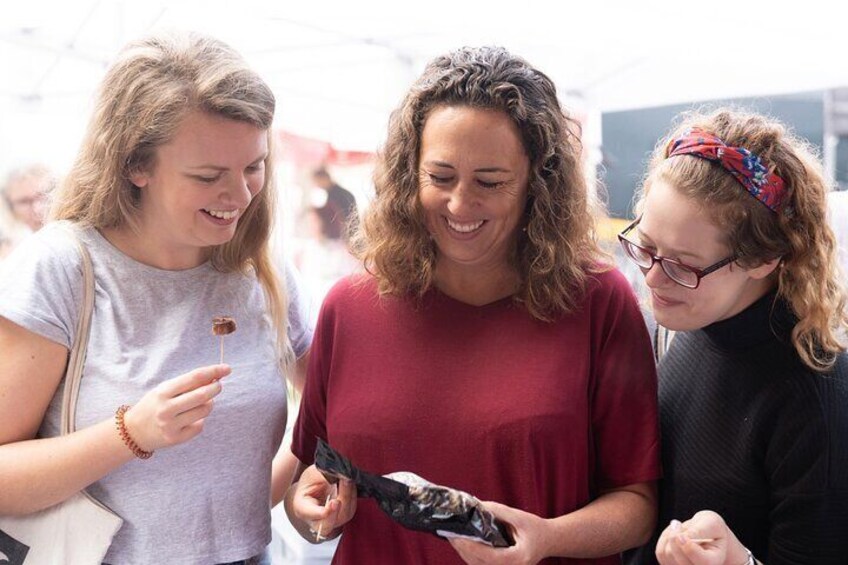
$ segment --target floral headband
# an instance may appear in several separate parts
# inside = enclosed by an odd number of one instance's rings
[[[719,164],[727,171],[755,198],[774,212],[779,212],[785,193],[785,184],[782,178],[773,173],[769,173],[768,169],[757,155],[743,148],[728,146],[719,138],[700,129],[692,128],[679,137],[671,140],[666,149],[666,158],[678,155],[693,155]]]

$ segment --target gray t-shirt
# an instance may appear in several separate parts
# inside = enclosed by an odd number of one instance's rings
[[[286,418],[286,389],[276,358],[270,319],[267,315],[263,290],[256,277],[237,273],[222,274],[206,264],[185,271],[165,271],[136,262],[111,245],[98,231],[89,228],[81,233],[92,257],[96,283],[95,308],[77,411],[77,430],[114,417],[118,405],[133,404],[159,383],[196,368],[219,362],[219,338],[212,335],[211,318],[226,314],[236,319],[238,331],[225,337],[225,362],[233,366],[201,434],[187,443],[157,451],[149,461],[133,460],[91,486],[89,492],[125,519],[105,559],[112,564],[168,563],[181,564],[220,563],[243,559],[261,552],[271,539],[269,498],[271,461],[282,439]],[[82,294],[82,273],[79,253],[64,231],[51,224],[27,240],[3,263],[0,275],[0,316],[66,347],[73,341]],[[306,351],[313,337],[294,277],[288,268],[286,274],[289,298],[289,339],[298,358]],[[60,434],[61,385],[48,408],[39,434],[44,438]]]

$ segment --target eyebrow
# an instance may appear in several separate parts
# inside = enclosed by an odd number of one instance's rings
[[[698,261],[703,261],[706,259],[704,257],[692,252],[680,250],[673,248],[671,248],[666,251],[675,256],[685,256],[690,257]],[[648,240],[653,245],[653,239],[642,231],[638,225],[635,231],[639,234],[641,238]]]
[[[511,170],[500,167],[484,167],[473,170],[476,172],[485,173],[511,173]],[[450,169],[455,170],[455,167],[448,163],[447,162],[431,160],[424,163],[424,165],[436,166]]]
[[[197,169],[213,170],[221,172],[225,172],[230,169],[227,167],[223,167],[216,165],[208,164],[203,165],[193,166],[188,167],[188,169],[198,170]],[[249,164],[248,166],[254,166],[258,164],[266,159],[268,155],[267,152]]]

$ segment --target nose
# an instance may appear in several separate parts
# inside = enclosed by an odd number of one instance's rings
[[[254,195],[249,184],[250,180],[242,174],[238,174],[233,177],[232,182],[228,183],[220,196],[221,201],[225,204],[238,207],[242,209],[246,208],[251,201]]]
[[[451,215],[461,218],[470,212],[477,204],[477,198],[473,190],[469,187],[467,183],[463,181],[459,181],[454,186],[449,195],[448,210]]]
[[[668,276],[662,268],[662,266],[659,261],[654,261],[651,267],[646,271],[644,273],[646,285],[651,288],[660,288],[669,284],[675,284]]]

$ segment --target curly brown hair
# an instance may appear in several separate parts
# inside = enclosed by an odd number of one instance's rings
[[[726,245],[740,257],[736,262],[744,268],[753,268],[780,257],[780,265],[774,275],[778,294],[788,302],[798,320],[792,331],[793,344],[802,361],[814,370],[825,371],[833,364],[836,354],[846,348],[840,337],[840,329],[848,325],[845,292],[839,280],[835,238],[828,225],[826,197],[829,187],[816,154],[810,144],[796,136],[777,120],[754,113],[721,107],[709,113],[696,111],[684,114],[670,135],[658,144],[653,154],[637,205],[639,210],[653,182],[663,180],[700,204],[711,220],[724,231]],[[691,128],[698,128],[718,137],[731,146],[743,147],[759,156],[771,171],[785,180],[786,194],[778,214],[773,212],[741,188],[737,180],[717,164],[698,158],[666,158],[668,140],[678,137]]]
[[[422,130],[430,113],[437,107],[462,106],[502,111],[517,125],[530,165],[524,227],[517,239],[513,261],[522,282],[513,299],[524,305],[532,316],[543,321],[575,310],[581,302],[588,275],[601,269],[602,254],[595,239],[593,208],[583,172],[579,126],[560,106],[553,82],[543,73],[501,47],[462,48],[431,61],[390,118],[387,140],[377,159],[374,179],[377,196],[359,225],[354,227],[350,247],[379,282],[380,293],[422,295],[433,286],[437,250],[426,228],[419,197],[419,162]]]

